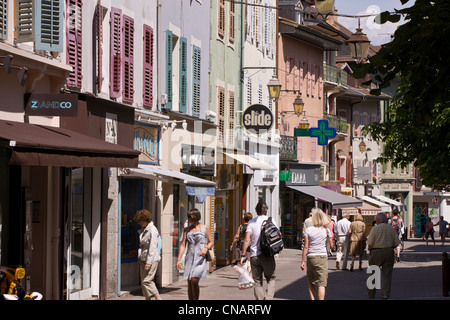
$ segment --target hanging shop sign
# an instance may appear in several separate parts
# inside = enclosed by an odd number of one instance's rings
[[[328,139],[336,137],[336,129],[334,128],[329,128],[328,125],[328,121],[326,120],[319,120],[318,123],[318,127],[316,128],[310,128],[310,136],[314,138],[315,136],[318,140],[318,145],[325,146],[328,144]]]
[[[61,116],[76,117],[78,110],[78,94],[43,94],[27,93],[24,98],[25,100],[25,114],[31,116]]]
[[[134,150],[142,151],[139,157],[139,163],[150,164],[159,164],[159,128],[154,126],[148,125],[141,124],[135,125],[134,134]]]
[[[215,158],[215,152],[214,148],[191,145],[187,145],[183,144],[181,152],[182,164],[181,172],[198,176],[214,176]]]
[[[242,118],[243,125],[246,130],[256,134],[261,134],[265,133],[271,129],[274,123],[274,116],[269,108],[261,104],[255,104],[248,107],[243,113],[243,120]]]

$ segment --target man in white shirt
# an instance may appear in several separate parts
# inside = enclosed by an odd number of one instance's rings
[[[338,238],[337,244],[336,263],[336,269],[340,269],[339,264],[342,258],[343,258],[342,270],[347,270],[347,264],[349,248],[349,238],[348,231],[350,227],[351,222],[349,221],[350,215],[344,212],[342,219],[337,222],[336,227],[336,231]]]
[[[247,226],[245,239],[243,245],[242,252],[246,252],[248,246],[250,245],[250,261],[252,276],[254,282],[254,293],[256,300],[269,300],[273,298],[275,290],[275,281],[276,277],[275,272],[276,267],[275,258],[273,257],[262,254],[259,243],[262,223],[269,218],[266,215],[268,208],[265,202],[259,202],[255,208],[257,216],[249,221]],[[263,275],[267,282],[266,292],[264,292],[263,285]],[[246,256],[244,254],[241,258],[241,264],[245,263]]]

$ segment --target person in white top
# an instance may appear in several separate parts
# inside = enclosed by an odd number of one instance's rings
[[[302,255],[301,269],[305,271],[305,260],[307,260],[307,267],[308,289],[311,300],[319,299],[320,300],[324,300],[325,296],[325,289],[327,285],[328,273],[328,255],[326,242],[329,243],[330,248],[333,248],[332,235],[327,226],[330,222],[329,218],[320,208],[312,208],[312,218],[313,226],[308,227],[305,232],[305,243]],[[316,286],[317,288],[317,296],[316,293]]]
[[[339,264],[343,257],[342,270],[348,270],[347,265],[349,249],[349,236],[348,232],[351,224],[350,220],[349,222],[350,215],[344,212],[342,219],[339,220],[336,225],[336,232],[338,237],[337,242],[336,265],[336,269],[340,269]]]
[[[152,221],[152,215],[148,210],[144,209],[137,212],[134,218],[142,228],[138,231],[139,235],[140,246],[138,250],[138,263],[140,271],[142,292],[146,300],[150,300],[153,295],[156,300],[162,300],[154,281],[160,259],[161,259],[157,249],[158,237],[158,231]]]
[[[256,300],[269,300],[274,297],[276,276],[275,271],[276,267],[275,258],[272,256],[266,256],[261,252],[259,243],[262,223],[268,219],[267,213],[268,207],[265,202],[260,202],[256,205],[255,209],[257,216],[249,221],[247,226],[245,239],[242,250],[245,253],[250,244],[250,261],[252,277],[254,281],[254,295]],[[267,282],[266,292],[264,292],[263,285],[263,275]],[[241,264],[245,264],[246,257],[244,254],[241,258]]]

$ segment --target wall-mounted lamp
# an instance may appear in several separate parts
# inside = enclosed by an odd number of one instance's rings
[[[300,121],[299,126],[300,129],[309,129],[310,124],[309,123],[307,119],[306,118],[305,113],[306,113],[304,110],[303,115],[303,119]]]
[[[272,78],[267,85],[269,93],[269,97],[274,100],[278,100],[281,90],[281,84],[277,78],[275,74],[274,74]]]
[[[11,74],[13,68],[14,69],[20,70],[19,71],[17,75],[19,80],[20,85],[23,86],[25,85],[27,78],[27,73],[28,69],[24,67],[22,67],[14,66],[12,62],[13,60],[13,56],[10,55],[6,56],[0,56],[0,58],[4,59],[3,63],[0,63],[0,66],[3,66],[7,74]]]
[[[359,148],[360,152],[362,152],[366,151],[366,143],[365,145],[364,141],[361,141],[359,144]]]

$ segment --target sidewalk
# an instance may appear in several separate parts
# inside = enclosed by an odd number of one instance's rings
[[[395,264],[392,281],[391,300],[450,300],[450,297],[442,297],[442,251],[450,251],[450,243],[446,241],[446,246],[442,247],[438,241],[435,247],[430,241],[428,246],[420,239],[405,240],[405,248],[401,255],[401,262]],[[300,270],[300,264],[302,251],[297,249],[284,249],[277,259],[277,274],[275,300],[308,300],[306,272]],[[366,272],[368,264],[367,260],[363,260],[363,271],[358,271],[358,263],[353,272],[348,271],[336,270],[335,263],[335,255],[329,258],[329,272],[328,285],[326,291],[326,300],[373,300],[367,298],[366,280],[368,276]],[[200,281],[200,300],[254,300],[253,288],[241,290],[237,288],[238,275],[231,265],[219,268]],[[159,290],[163,300],[188,300],[186,280],[181,280]],[[144,300],[139,288],[114,300]],[[379,301],[380,297],[379,291],[375,299]]]

